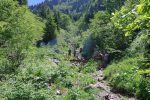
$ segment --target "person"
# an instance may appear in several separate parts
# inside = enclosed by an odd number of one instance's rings
[[[103,60],[104,58],[104,68],[107,67],[108,62],[109,58],[109,53],[108,55],[107,51],[105,51],[104,56]]]
[[[96,60],[97,60],[97,70],[101,70],[101,68],[102,68],[104,64],[103,63],[103,53],[99,52],[101,51],[96,51],[93,58]]]
[[[74,46],[73,57],[76,57],[76,48]]]
[[[71,49],[69,49],[68,52],[68,56],[71,56]]]
[[[82,55],[79,51],[78,56],[78,60],[82,60]]]
[[[109,53],[108,55],[107,51],[103,51],[103,53],[100,53],[102,60],[102,66],[103,68],[107,67],[108,62],[109,58]]]
[[[79,52],[82,53],[83,49],[81,47]]]
[[[75,58],[78,59],[79,51],[77,48],[75,51],[76,53]]]
[[[100,51],[94,51],[93,56],[92,56],[94,60],[99,60],[100,56],[101,56],[99,52]]]
[[[78,60],[82,60],[82,48],[79,49],[78,58],[77,56]]]

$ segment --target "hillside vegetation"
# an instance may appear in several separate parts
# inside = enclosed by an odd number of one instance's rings
[[[39,4],[28,7],[27,4],[27,0],[0,0],[0,100],[97,100],[96,94],[104,90],[97,88],[90,88],[91,84],[97,84],[93,74],[98,72],[99,69],[103,69],[104,79],[109,83],[112,88],[118,92],[128,96],[132,96],[140,100],[150,100],[150,0],[46,0]],[[103,68],[103,63],[103,59],[94,60],[95,52],[107,52],[109,55],[109,60],[107,63],[107,67]],[[72,52],[82,47],[82,60],[75,56],[74,57]],[[71,49],[71,55],[67,53]]]

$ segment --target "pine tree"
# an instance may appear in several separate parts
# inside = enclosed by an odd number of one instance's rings
[[[47,19],[51,13],[51,11],[48,5],[44,2],[41,6],[40,10],[41,8],[40,12],[40,16],[43,18],[46,18]]]
[[[27,0],[18,0],[20,6],[21,5],[27,5]]]
[[[61,20],[60,16],[60,12],[59,12],[55,10],[54,9],[54,14],[55,22],[57,25],[57,29],[60,33],[60,20]]]
[[[49,42],[47,41],[49,41],[56,38],[57,26],[54,20],[53,16],[50,15],[47,20],[46,26],[45,29],[45,33],[43,37],[44,42],[47,43]]]

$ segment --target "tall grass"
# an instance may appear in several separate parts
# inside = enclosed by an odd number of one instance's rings
[[[124,59],[118,62],[114,63],[113,63],[105,69],[104,74],[106,78],[114,88],[115,88],[122,92],[126,92],[129,95],[134,95],[138,96],[141,100],[149,100],[150,98],[150,90],[149,92],[150,83],[149,85],[150,80],[149,78],[142,76],[144,75],[140,73],[141,71],[140,67],[139,66],[139,61],[141,57],[133,57],[135,58],[127,57],[129,58],[124,58]]]

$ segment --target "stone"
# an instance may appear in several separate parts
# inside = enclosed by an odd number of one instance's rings
[[[61,95],[61,91],[59,90],[57,90],[56,93],[56,95]]]

